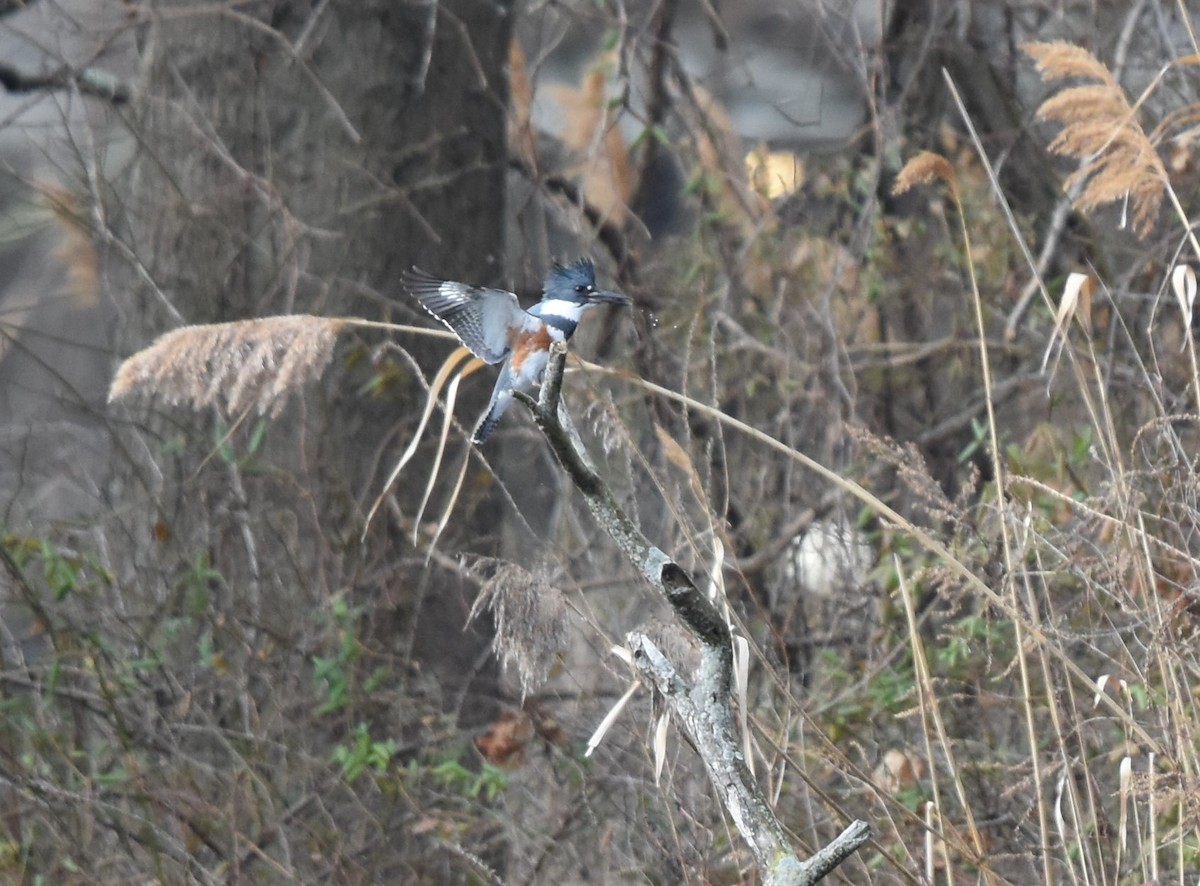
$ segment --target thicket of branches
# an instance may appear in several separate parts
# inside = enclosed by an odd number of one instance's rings
[[[1143,2],[1109,19],[1061,19],[1038,7],[910,5],[887,20],[877,45],[864,25],[822,9],[808,17],[824,64],[858,87],[863,122],[836,151],[739,140],[732,91],[686,67],[675,45],[700,33],[735,59],[749,29],[741,7],[695,21],[674,2],[628,13],[517,7],[515,35],[504,6],[290,3],[131,11],[143,79],[119,93],[94,89],[94,71],[6,72],[2,84],[49,101],[99,101],[131,141],[132,161],[109,167],[98,144],[78,143],[78,176],[25,182],[42,223],[72,245],[56,254],[122,321],[114,348],[115,404],[85,403],[109,444],[89,458],[92,507],[65,518],[30,504],[52,478],[27,475],[4,523],[0,871],[58,882],[615,882],[757,882],[755,860],[724,813],[701,762],[618,648],[636,630],[686,671],[699,651],[590,515],[530,418],[515,407],[487,447],[466,442],[492,378],[462,369],[452,345],[402,294],[398,270],[413,263],[472,283],[535,285],[551,258],[587,252],[637,309],[587,320],[561,395],[623,510],[715,600],[733,635],[734,695],[745,756],[798,855],[811,854],[855,818],[870,821],[874,839],[833,874],[847,882],[1180,882],[1200,865],[1196,795],[1197,441],[1200,382],[1193,331],[1196,77],[1195,21],[1183,4]],[[552,51],[581,32],[601,34],[580,73],[563,74]],[[843,564],[819,590],[803,550]]]

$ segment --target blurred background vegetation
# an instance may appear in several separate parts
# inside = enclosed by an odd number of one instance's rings
[[[487,447],[466,444],[493,382],[482,373],[463,382],[448,442],[428,432],[365,535],[366,514],[415,431],[447,341],[414,333],[346,332],[325,375],[275,417],[190,412],[154,399],[108,406],[105,394],[119,360],[181,325],[300,313],[434,325],[403,293],[399,272],[413,264],[452,279],[513,288],[531,302],[550,261],[586,254],[636,308],[589,317],[575,352],[613,371],[571,373],[563,396],[624,505],[653,539],[726,600],[752,655],[744,708],[753,766],[800,848],[822,846],[852,817],[871,821],[875,840],[834,874],[846,883],[1182,883],[1200,867],[1196,625],[1200,616],[1200,393],[1187,266],[1200,261],[1187,216],[1197,201],[1197,7],[1186,2],[808,2],[636,3],[335,0],[190,3],[0,0],[0,875],[6,882],[755,883],[758,875],[686,742],[671,741],[660,780],[651,751],[655,701],[642,689],[589,758],[586,740],[633,679],[610,647],[647,622],[669,634],[668,616],[581,507],[523,410],[513,409]],[[481,587],[495,598],[515,586],[561,604],[518,612],[547,678],[529,689],[496,661],[488,613],[468,617]],[[1057,72],[1021,47],[1057,39],[1079,48]],[[935,180],[896,194],[896,175],[923,150]],[[836,485],[806,467],[800,453],[845,478]]]

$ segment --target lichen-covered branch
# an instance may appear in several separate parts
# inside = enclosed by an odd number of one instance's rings
[[[820,880],[869,839],[868,824],[858,820],[810,859],[802,861],[796,856],[786,833],[752,775],[739,747],[730,700],[732,649],[729,628],[714,604],[699,590],[685,571],[660,549],[650,543],[617,502],[596,469],[560,399],[566,347],[554,347],[550,356],[538,401],[519,395],[526,402],[557,458],[583,496],[593,516],[653,587],[658,590],[701,644],[700,664],[690,683],[642,632],[632,632],[626,637],[636,665],[645,680],[664,696],[707,768],[713,784],[739,832],[748,843],[768,886],[806,886]]]
[[[707,767],[712,781],[739,832],[748,840],[759,866],[767,872],[779,857],[791,854],[789,840],[758,787],[743,757],[734,728],[734,721],[728,698],[727,670],[717,649],[706,644],[701,647],[701,661],[694,683],[690,684],[646,636],[637,631],[626,636],[635,664],[644,678],[662,694]]]
[[[583,496],[594,517],[649,582],[661,591],[683,621],[706,645],[721,648],[731,671],[731,640],[727,624],[716,608],[694,584],[684,571],[665,553],[650,543],[619,505],[608,486],[604,483],[587,453],[571,420],[560,400],[562,376],[565,365],[565,345],[553,346],[538,402],[530,403],[535,421],[546,437],[561,464]]]

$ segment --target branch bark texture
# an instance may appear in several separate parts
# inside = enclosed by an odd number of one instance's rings
[[[618,504],[612,492],[597,471],[560,399],[566,352],[564,345],[553,348],[538,401],[522,396],[559,461],[585,500],[592,514],[648,582],[660,592],[701,645],[700,666],[689,682],[643,633],[631,632],[626,638],[641,676],[662,694],[705,763],[711,779],[737,829],[746,840],[769,886],[806,886],[820,880],[870,838],[867,823],[855,820],[842,834],[808,860],[798,859],[785,831],[756,782],[740,750],[730,698],[732,674],[732,642],[728,626],[718,610],[675,561],[649,541]]]

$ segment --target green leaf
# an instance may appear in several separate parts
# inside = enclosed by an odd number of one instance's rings
[[[260,419],[255,425],[248,443],[247,454],[252,455],[258,453],[265,439],[268,423],[265,419]]]

